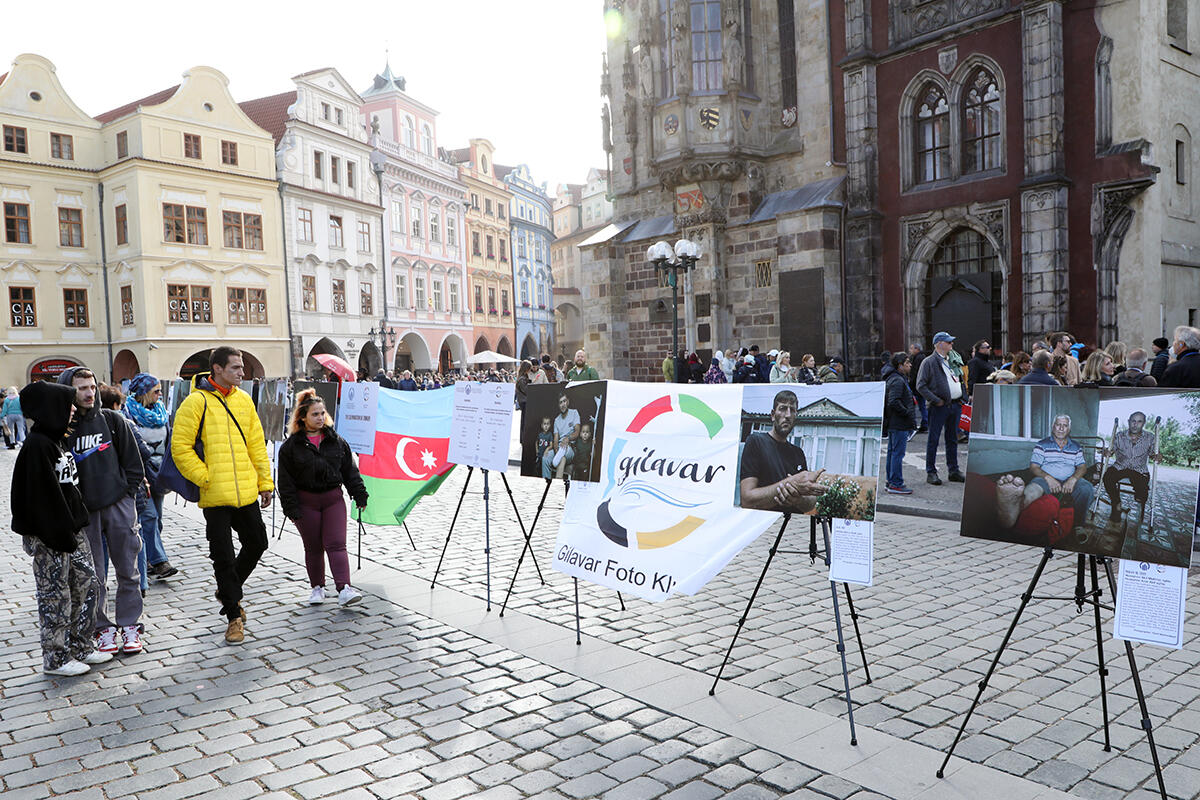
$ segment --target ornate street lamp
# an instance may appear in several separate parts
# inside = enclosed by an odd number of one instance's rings
[[[372,342],[376,343],[380,351],[384,370],[387,371],[387,359],[386,355],[388,347],[394,346],[397,334],[394,328],[386,328],[386,318],[380,320],[378,330],[373,327],[369,330],[367,335]]]
[[[678,355],[678,276],[681,271],[685,273],[693,269],[701,254],[698,244],[686,239],[681,239],[672,247],[667,241],[659,241],[647,249],[647,260],[653,264],[657,275],[661,271],[666,273],[667,281],[672,290],[672,349],[671,353],[675,366],[675,381],[680,382],[682,363]]]

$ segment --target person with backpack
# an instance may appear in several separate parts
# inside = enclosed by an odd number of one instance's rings
[[[161,581],[178,574],[179,570],[171,565],[162,543],[162,514],[164,494],[154,480],[161,468],[169,432],[167,411],[161,399],[160,380],[148,373],[139,373],[129,383],[129,396],[124,405],[124,413],[132,422],[137,432],[150,450],[150,455],[145,464],[150,481],[150,492],[139,492],[137,500],[137,512],[146,559],[148,576]]]
[[[269,506],[274,488],[263,430],[251,396],[239,388],[245,372],[241,351],[228,345],[215,348],[210,355],[210,372],[193,376],[192,390],[177,410],[171,441],[171,458],[181,476],[199,488],[199,504],[206,521],[206,533],[217,586],[216,596],[227,622],[225,643],[238,646],[244,642],[245,612],[241,605],[244,585],[269,544],[260,509]],[[237,531],[242,550],[235,554],[231,532]],[[203,456],[195,451],[198,437]]]
[[[111,661],[113,654],[96,651],[94,633],[99,586],[85,529],[90,517],[78,487],[78,473],[74,458],[65,445],[74,413],[75,391],[71,387],[37,381],[28,385],[19,393],[25,415],[33,424],[13,466],[11,493],[12,530],[22,536],[22,548],[31,557],[37,590],[37,603],[44,672],[51,675],[76,676],[89,672],[91,666]]]
[[[301,535],[310,587],[309,604],[322,604],[326,598],[324,564],[327,557],[338,594],[339,605],[345,606],[359,602],[363,595],[350,584],[350,570],[347,549],[347,509],[342,493],[343,485],[349,491],[360,513],[367,506],[368,494],[349,446],[331,427],[324,403],[313,389],[306,389],[297,395],[289,427],[290,436],[280,447],[278,458],[278,491],[283,512],[296,526]]]
[[[111,561],[116,577],[116,591],[113,617],[108,616],[106,605],[107,583],[100,582],[97,598],[96,625],[96,650],[107,653],[139,653],[143,648],[140,621],[143,605],[138,557],[142,541],[136,527],[136,494],[146,479],[134,433],[119,412],[100,408],[97,383],[94,373],[85,367],[71,367],[59,376],[58,383],[75,389],[76,423],[66,442],[77,464],[80,490],[89,513],[86,532],[96,575],[106,575],[106,560]]]

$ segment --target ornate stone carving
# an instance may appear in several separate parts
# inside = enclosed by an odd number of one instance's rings
[[[690,11],[690,4],[685,0],[674,0],[672,15],[671,47],[675,72],[675,84],[676,94],[682,96],[689,94],[691,88],[692,66],[689,17]]]
[[[608,64],[607,51],[602,56],[601,96],[607,98],[611,96],[611,89],[610,82],[611,78]]]
[[[647,38],[640,43],[638,54],[638,75],[640,94],[643,100],[652,100],[654,96],[654,84],[653,61],[650,42]]]
[[[743,174],[746,170],[746,165],[743,161],[734,159],[709,160],[690,160],[673,166],[657,169],[662,188],[673,189],[680,185],[708,180],[731,181]]]
[[[723,16],[723,67],[725,88],[729,91],[735,91],[741,88],[743,81],[744,55],[741,30],[742,12],[741,3],[737,0],[726,0]]]
[[[602,106],[601,118],[602,120],[602,139],[603,147],[606,152],[611,154],[613,150],[613,146],[611,134],[611,120],[609,106],[606,104]]]
[[[894,46],[919,36],[931,33],[983,14],[1001,9],[1006,6],[1006,0],[891,0],[889,11],[890,20],[889,41]]]

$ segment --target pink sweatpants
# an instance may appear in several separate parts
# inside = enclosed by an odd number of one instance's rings
[[[350,582],[349,560],[346,547],[347,537],[347,509],[340,487],[323,493],[298,492],[301,509],[301,517],[297,524],[304,544],[306,567],[311,587],[324,586],[325,582],[324,562],[327,554],[336,587],[339,591]]]

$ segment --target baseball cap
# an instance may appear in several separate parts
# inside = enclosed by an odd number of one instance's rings
[[[830,359],[830,363],[845,364],[844,360],[839,356],[834,356]]]
[[[933,343],[936,344],[943,342],[951,342],[955,341],[955,337],[944,331],[940,331],[935,334],[933,338]]]
[[[780,351],[776,349],[773,349],[769,351],[768,355],[772,357],[774,357],[778,355]]]
[[[743,359],[744,363],[751,365],[755,364],[754,356],[748,354]]]

